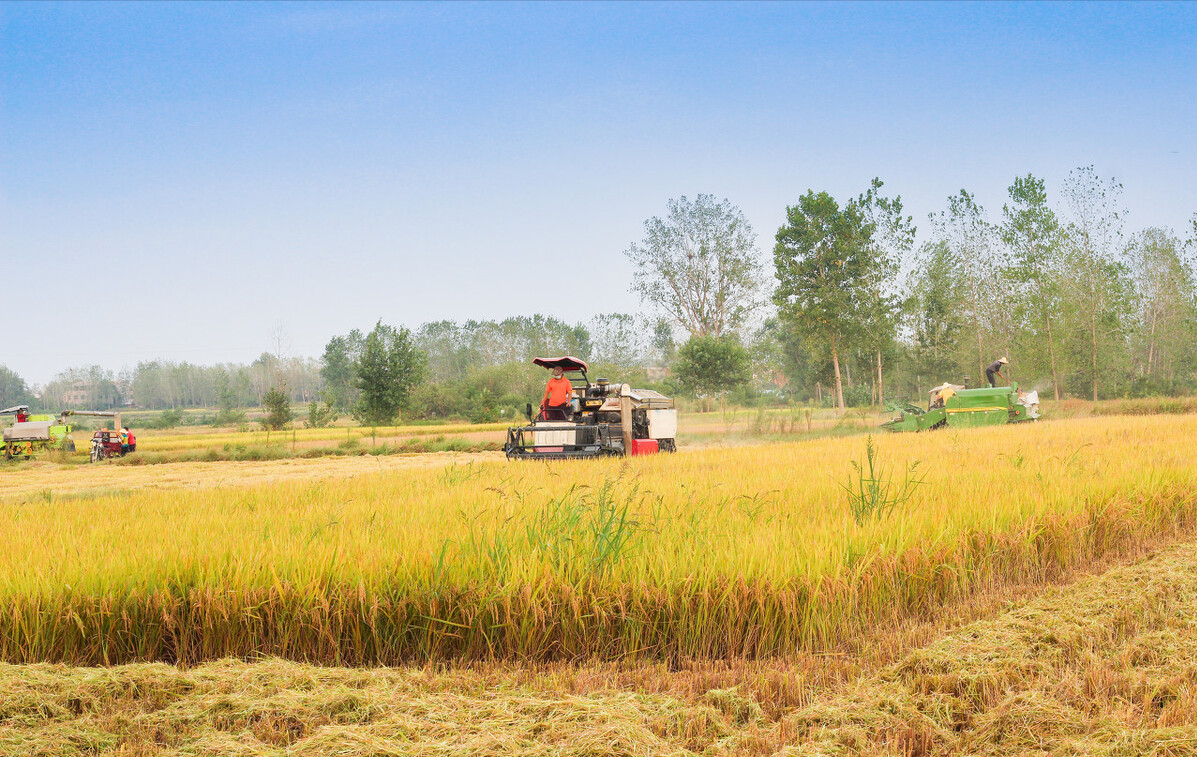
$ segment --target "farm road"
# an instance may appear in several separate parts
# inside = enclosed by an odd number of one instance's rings
[[[237,462],[187,462],[137,466],[106,465],[68,466],[45,462],[35,462],[0,470],[0,501],[23,499],[49,491],[55,495],[68,495],[149,489],[203,488],[221,486],[243,486],[287,481],[347,478],[384,471],[463,464],[473,461],[498,461],[503,459],[502,452],[461,453],[456,451],[405,455],[353,456]]]

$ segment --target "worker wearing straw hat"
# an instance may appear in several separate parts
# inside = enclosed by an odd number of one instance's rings
[[[1002,378],[1004,382],[1009,380],[1001,373],[1001,368],[1009,363],[1008,359],[1003,356],[991,363],[985,370],[989,386],[996,387],[995,375]]]

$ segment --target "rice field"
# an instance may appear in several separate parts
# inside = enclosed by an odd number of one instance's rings
[[[1102,418],[875,439],[878,460],[907,498],[881,497],[881,506],[861,514],[843,485],[862,483],[851,462],[865,459],[864,437],[829,437],[747,447],[707,448],[647,458],[539,464],[479,459],[340,476],[263,478],[213,464],[211,484],[55,492],[52,486],[0,498],[0,660],[94,664],[160,661],[194,664],[209,659],[269,655],[318,664],[357,665],[456,660],[642,660],[760,658],[838,647],[865,630],[934,615],[941,606],[989,587],[1044,579],[1159,536],[1188,530],[1197,514],[1197,471],[1188,442],[1197,434],[1197,417]],[[149,479],[163,466],[120,470]],[[52,469],[28,468],[26,488]]]

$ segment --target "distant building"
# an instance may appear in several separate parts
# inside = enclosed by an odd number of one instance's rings
[[[75,406],[87,404],[92,394],[94,387],[93,382],[85,381],[75,381],[61,394],[60,399],[63,405],[68,406]]]

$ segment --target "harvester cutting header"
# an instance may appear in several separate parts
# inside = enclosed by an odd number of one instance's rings
[[[568,459],[630,454],[635,455],[676,451],[677,413],[673,400],[653,390],[634,389],[628,384],[613,384],[604,378],[598,378],[592,383],[587,377],[588,364],[575,357],[536,358],[533,363],[553,371],[538,413],[534,418],[530,402],[527,407],[530,425],[508,429],[505,451],[509,459]]]

